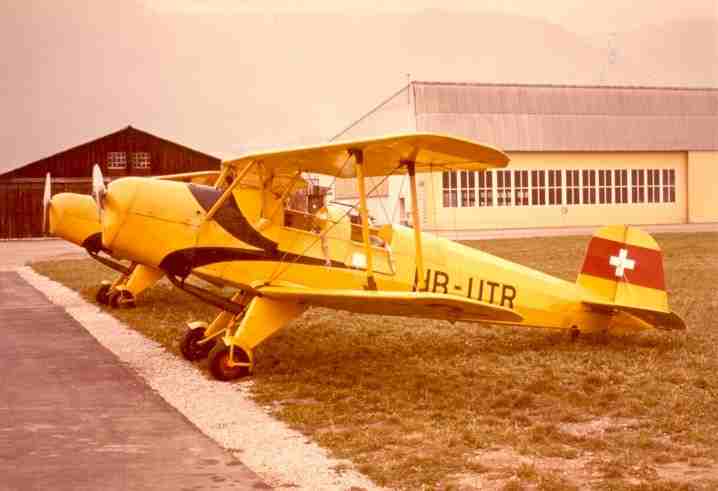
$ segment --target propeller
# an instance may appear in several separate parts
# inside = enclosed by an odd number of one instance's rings
[[[43,218],[42,231],[43,235],[48,234],[49,222],[49,209],[52,195],[51,188],[51,173],[47,171],[44,185],[43,204]]]
[[[104,205],[104,198],[106,193],[106,189],[103,175],[100,168],[98,164],[93,165],[92,178],[92,194],[97,206],[99,217],[101,221],[102,216],[102,212]]]

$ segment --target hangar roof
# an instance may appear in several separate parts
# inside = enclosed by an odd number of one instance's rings
[[[443,133],[489,143],[508,151],[659,151],[718,150],[718,88],[603,87],[594,86],[511,85],[429,82],[411,82],[417,131]]]

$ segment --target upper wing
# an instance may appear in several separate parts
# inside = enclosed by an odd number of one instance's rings
[[[220,174],[220,170],[215,171],[202,171],[168,175],[163,175],[154,177],[155,179],[188,182],[196,184],[213,186]]]
[[[585,301],[584,304],[595,310],[604,312],[609,311],[618,311],[627,313],[653,326],[658,329],[675,330],[686,330],[686,324],[678,315],[673,312],[665,312],[654,310],[628,306],[619,305],[614,303],[592,302]]]
[[[291,173],[298,170],[344,178],[356,177],[355,165],[347,165],[350,151],[361,150],[364,155],[364,175],[368,177],[386,175],[407,172],[402,162],[410,161],[415,163],[416,172],[425,172],[447,170],[481,170],[506,166],[509,160],[506,154],[496,148],[457,138],[441,135],[420,133],[398,135],[372,139],[350,141],[293,149],[263,152],[248,155],[225,163],[236,168],[241,168],[253,162],[258,162],[277,173]]]
[[[524,318],[519,314],[506,308],[470,299],[447,295],[423,292],[341,290],[328,290],[280,287],[264,287],[259,289],[260,294],[271,299],[289,301],[364,314],[390,315],[459,321],[506,322],[519,322]]]

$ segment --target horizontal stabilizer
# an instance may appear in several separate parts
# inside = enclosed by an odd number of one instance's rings
[[[441,294],[422,292],[394,291],[330,290],[283,287],[264,287],[258,290],[261,295],[271,299],[296,302],[307,305],[323,307],[363,314],[388,315],[458,321],[490,322],[521,322],[523,317],[510,309],[470,299]]]
[[[636,307],[630,306],[617,305],[612,303],[594,302],[582,302],[586,305],[594,310],[605,312],[624,312],[633,316],[649,324],[658,329],[673,330],[686,330],[686,324],[678,315],[673,312],[665,312]]]

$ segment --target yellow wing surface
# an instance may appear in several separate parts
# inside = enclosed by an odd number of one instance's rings
[[[435,319],[492,322],[520,322],[524,317],[510,309],[470,299],[432,293],[395,291],[373,291],[279,287],[268,286],[259,289],[260,295],[274,300],[295,302],[304,305],[316,306],[364,314],[388,315]]]
[[[220,170],[215,171],[201,171],[177,174],[155,176],[153,179],[178,181],[212,186],[220,175]]]
[[[366,177],[406,173],[402,163],[414,161],[416,172],[425,172],[447,170],[481,170],[506,166],[509,160],[506,154],[499,150],[490,146],[443,135],[415,133],[360,140],[341,142],[301,148],[255,153],[224,163],[235,168],[242,168],[252,163],[260,163],[266,168],[280,174],[296,172],[297,170],[345,178],[357,177],[355,166],[348,164],[352,152],[362,151]]]

